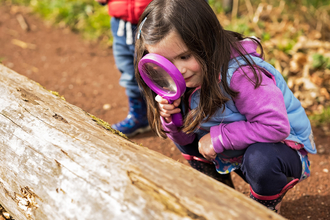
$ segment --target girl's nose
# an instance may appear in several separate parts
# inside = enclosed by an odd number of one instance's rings
[[[184,74],[186,72],[186,68],[181,66],[181,67],[178,68],[181,74]]]

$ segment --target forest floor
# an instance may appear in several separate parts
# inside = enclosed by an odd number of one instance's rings
[[[56,28],[34,15],[24,8],[13,8],[0,4],[0,63],[37,82],[49,90],[56,91],[70,103],[79,107],[111,124],[120,121],[126,117],[128,110],[127,98],[123,88],[118,85],[120,74],[115,65],[111,48],[104,48],[99,45],[84,41],[80,36],[67,29]],[[310,155],[311,167],[311,177],[300,183],[287,193],[282,204],[281,215],[288,219],[295,220],[307,219],[318,220],[330,219],[330,136],[329,125],[313,128],[318,154]],[[183,163],[188,164],[170,140],[157,137],[152,131],[130,139],[133,141]],[[232,174],[236,190],[248,196],[249,192],[249,187],[238,175]],[[29,30],[24,30],[18,21],[19,16],[23,16],[29,26]]]

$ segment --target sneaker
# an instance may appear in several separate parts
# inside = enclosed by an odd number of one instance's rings
[[[147,118],[147,113],[146,104],[143,98],[142,97],[140,98],[129,98],[129,112],[127,116],[124,120],[113,125],[112,124],[112,128],[116,129],[124,134],[128,137],[132,137],[140,133],[142,133],[146,132],[150,130],[150,127]]]
[[[193,168],[224,184],[234,189],[235,189],[234,185],[231,178],[231,173],[223,174],[218,173],[213,163],[204,159],[189,155],[185,154],[182,154],[191,166]]]

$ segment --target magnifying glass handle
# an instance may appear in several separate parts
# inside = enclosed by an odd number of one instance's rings
[[[172,116],[172,120],[173,124],[177,126],[178,127],[182,126],[183,124],[183,118],[181,113],[179,113],[181,112],[177,113],[170,115]],[[172,100],[168,99],[167,99],[170,105],[171,104],[174,102]]]
[[[172,121],[174,124],[175,125],[178,127],[182,126],[183,122],[182,114],[180,113],[176,113],[172,115]]]

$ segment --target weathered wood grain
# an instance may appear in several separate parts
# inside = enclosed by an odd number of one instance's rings
[[[132,142],[112,132],[108,125],[90,115],[79,108],[68,103],[29,79],[5,67],[0,65],[0,190],[0,202],[11,214],[16,220],[35,219],[41,220],[92,219],[150,219],[154,220],[173,219],[251,219],[255,220],[276,219],[284,219],[234,190],[196,171],[189,167]]]

